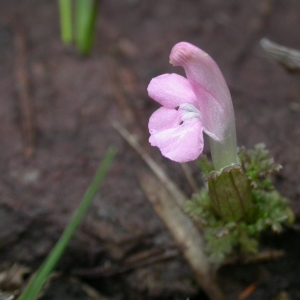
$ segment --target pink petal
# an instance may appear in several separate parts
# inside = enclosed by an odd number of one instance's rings
[[[159,76],[152,79],[148,87],[148,93],[150,97],[162,105],[168,108],[173,108],[177,107],[181,104],[186,103],[192,103],[196,101],[196,98],[189,82],[186,78],[177,74],[164,74]]]
[[[234,124],[234,113],[229,89],[221,72],[214,60],[206,53],[192,44],[185,42],[180,42],[173,47],[170,56],[170,60],[174,66],[182,66],[185,70],[187,78],[189,81],[197,98],[197,103],[202,115],[205,132],[215,139],[222,140],[228,127],[232,127],[232,121]]]
[[[149,120],[149,122],[148,126],[150,134],[153,134],[159,131],[167,129],[178,126],[181,121],[181,115],[176,109],[172,109],[163,107],[161,107],[152,114]]]
[[[222,106],[216,100],[213,96],[206,91],[202,89],[199,85],[194,85],[195,94],[199,96],[199,101],[197,102],[199,109],[201,112],[202,119],[204,130],[204,132],[214,139],[218,141],[225,139],[225,132],[226,124],[227,120],[224,120],[224,116],[225,112]]]
[[[196,119],[191,119],[186,121],[181,125],[171,128],[160,131],[152,134],[149,140],[152,146],[156,146],[161,150],[162,155],[176,162],[182,163],[195,160],[198,158],[202,151],[204,146],[202,128],[203,130],[200,120]]]

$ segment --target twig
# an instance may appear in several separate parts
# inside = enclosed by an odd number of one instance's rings
[[[257,284],[254,283],[250,285],[239,294],[238,299],[239,300],[244,300],[248,298],[257,288]]]
[[[126,97],[126,92],[125,94],[124,88],[121,82],[120,74],[118,73],[116,64],[114,60],[110,58],[108,65],[108,69],[110,73],[111,80],[113,87],[114,98],[116,101],[119,108],[122,113],[123,118],[126,125],[131,125],[135,123],[137,123],[137,118],[134,112],[131,108]]]
[[[155,256],[160,255],[164,252],[168,252],[164,249],[160,248],[157,248],[159,247],[151,249],[132,255],[124,261],[124,265],[128,265],[133,264],[140,261],[146,260],[150,258]]]
[[[194,272],[197,280],[209,297],[213,300],[225,299],[215,282],[211,272],[211,268],[206,255],[204,252],[204,242],[200,233],[190,218],[182,212],[182,210],[177,206],[172,197],[160,182],[150,174],[145,172],[139,172],[139,182],[148,199],[156,212],[164,222],[167,227],[180,247],[185,258]]]
[[[285,252],[282,250],[264,250],[266,251],[262,251],[254,255],[247,257],[243,260],[245,264],[264,262],[281,258],[285,255]]]
[[[151,174],[147,172],[139,172],[138,176],[140,184],[148,199],[157,213],[170,231],[182,251],[184,256],[191,267],[199,283],[212,300],[223,300],[224,297],[215,282],[211,272],[211,268],[204,250],[204,242],[201,234],[196,226],[189,217],[182,212],[182,207],[185,201],[186,197],[168,177],[163,170],[146,152],[139,143],[136,137],[130,134],[121,124],[116,122],[113,125],[127,142],[137,151],[153,172],[159,181]]]
[[[137,255],[131,257],[125,261],[123,265],[120,266],[116,264],[105,266],[103,266],[96,268],[85,270],[78,269],[71,272],[76,275],[87,277],[97,277],[101,276],[106,277],[110,277],[115,275],[124,273],[159,262],[170,259],[179,255],[178,250],[174,249],[170,250],[162,251],[162,249],[153,249],[147,252],[140,253]]]
[[[248,255],[243,258],[239,256],[232,257],[227,259],[223,264],[224,265],[230,265],[239,263],[246,264],[250,264],[255,263],[264,262],[281,258],[286,254],[283,250],[264,250],[252,255]]]
[[[284,66],[287,70],[292,71],[300,71],[300,51],[295,49],[289,48],[275,43],[271,41],[266,38],[262,38],[264,39],[261,39],[260,44],[262,48],[265,52],[267,56],[273,59],[277,62]]]
[[[19,99],[21,118],[21,123],[23,139],[24,147],[24,154],[28,159],[34,155],[35,134],[35,130],[33,110],[32,97],[30,93],[30,87],[29,76],[27,70],[27,50],[26,39],[24,33],[23,27],[18,22],[17,17],[14,21],[15,26],[14,39],[15,48],[16,52],[15,69],[16,85]]]
[[[184,164],[181,164],[182,169],[185,175],[188,182],[194,193],[198,193],[199,191],[199,189],[195,180],[193,177],[191,170],[187,163],[182,163]]]

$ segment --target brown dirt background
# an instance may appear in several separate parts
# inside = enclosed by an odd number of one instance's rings
[[[163,224],[155,214],[137,183],[135,169],[146,167],[135,152],[128,147],[111,125],[112,121],[122,119],[117,91],[119,86],[137,115],[139,130],[148,138],[147,124],[149,115],[159,106],[147,96],[146,88],[151,78],[163,73],[183,71],[168,64],[169,52],[175,43],[184,40],[201,47],[213,57],[219,65],[231,90],[236,116],[238,143],[250,148],[256,143],[264,142],[276,159],[284,168],[276,180],[280,191],[289,198],[297,216],[300,211],[299,201],[300,151],[300,75],[289,73],[265,56],[258,42],[263,36],[292,48],[300,48],[300,2],[296,0],[227,0],[167,0],[161,1],[139,0],[103,0],[99,11],[95,47],[90,57],[80,57],[73,48],[63,46],[60,40],[57,2],[48,0],[40,1],[29,0],[13,1],[0,0],[0,231],[0,267],[4,268],[11,263],[18,262],[36,268],[53,246],[80,200],[108,146],[117,145],[118,154],[110,172],[85,221],[58,268],[70,273],[79,268],[83,269],[121,263],[129,255],[151,249],[172,249],[176,246]],[[282,291],[287,291],[291,299],[300,299],[299,266],[299,237],[295,231],[288,231],[281,237],[265,237],[265,243],[287,250],[286,257],[272,262],[223,268],[220,273],[220,282],[231,300],[245,288],[254,282],[258,288],[248,299],[272,299]],[[113,276],[97,276],[88,282],[112,299],[186,299],[197,291],[191,272],[182,258],[178,257]],[[18,83],[16,79],[17,60],[20,50],[14,43],[18,34],[23,37],[27,44],[25,53],[27,75],[30,85],[30,98],[34,108],[35,156],[25,158],[21,120],[22,110],[18,93]],[[153,156],[187,194],[192,194],[180,166],[161,157],[158,150],[147,146]],[[194,175],[201,185],[201,175],[196,169]],[[195,299],[206,299],[200,293]],[[119,75],[117,83],[113,74]]]

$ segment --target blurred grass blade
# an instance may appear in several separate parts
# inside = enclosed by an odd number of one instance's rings
[[[95,29],[98,3],[98,0],[76,0],[75,15],[76,28],[75,34],[76,44],[78,49],[81,54],[89,54],[92,48],[94,40]]]
[[[58,0],[60,18],[61,34],[61,38],[64,44],[71,44],[73,39],[72,26],[72,0]]]
[[[64,252],[71,238],[78,227],[81,221],[85,215],[92,201],[99,189],[108,171],[111,164],[116,153],[115,148],[109,148],[100,166],[97,171],[95,176],[92,182],[88,188],[79,206],[76,210],[71,220],[66,228],[63,233],[61,237],[53,249],[43,263],[33,278],[29,283],[21,295],[17,300],[34,300],[38,295],[51,272]]]

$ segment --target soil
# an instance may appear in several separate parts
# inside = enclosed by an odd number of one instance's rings
[[[149,116],[159,106],[147,96],[146,89],[150,79],[160,74],[175,72],[183,74],[183,69],[173,67],[168,63],[169,52],[175,43],[184,40],[201,47],[216,60],[226,79],[232,94],[236,117],[238,143],[250,148],[263,141],[283,169],[276,179],[277,188],[289,199],[296,215],[300,214],[299,194],[300,158],[300,76],[287,72],[284,68],[266,57],[259,45],[259,40],[264,37],[289,47],[300,49],[300,2],[296,0],[227,0],[170,0],[158,1],[136,0],[103,0],[100,5],[95,44],[92,54],[86,57],[80,56],[73,47],[65,47],[60,40],[57,1],[14,0],[10,1],[1,0],[0,5],[0,194],[0,268],[4,269],[16,262],[36,269],[56,242],[85,191],[109,145],[118,147],[118,154],[101,190],[84,222],[58,266],[59,271],[76,275],[93,286],[108,299],[206,299],[195,283],[192,272],[180,254],[152,264],[135,266],[128,269],[120,268],[129,257],[145,252],[150,257],[167,250],[176,250],[176,244],[162,222],[156,215],[138,184],[136,170],[146,167],[138,155],[126,143],[111,125],[114,120],[124,120],[124,101],[134,110],[137,119],[133,131],[139,131],[146,142],[148,137],[147,124]],[[300,252],[299,233],[294,229],[288,229],[280,236],[266,235],[263,239],[264,245],[276,249],[284,249],[285,257],[269,261],[246,265],[241,264],[220,268],[219,283],[229,299],[236,299],[246,288],[255,287],[247,299],[300,299]],[[179,165],[164,159],[156,148],[152,148],[145,142],[145,147],[179,186],[190,196],[192,192]],[[203,185],[200,172],[190,164],[199,185]],[[69,299],[58,294],[61,287],[46,299]]]

